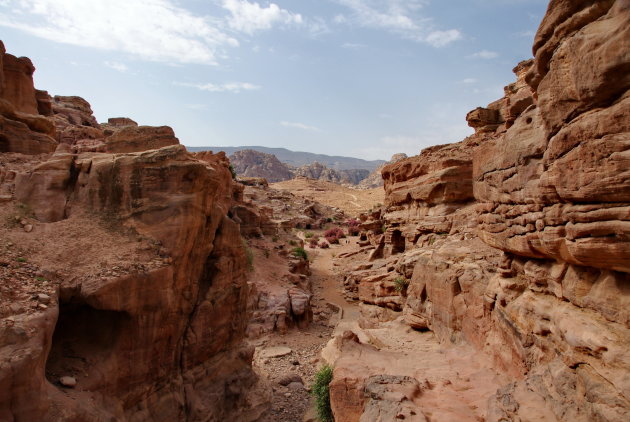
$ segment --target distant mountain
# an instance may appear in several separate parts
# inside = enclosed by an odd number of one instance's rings
[[[293,167],[299,167],[311,164],[317,162],[329,168],[337,170],[346,170],[363,169],[373,171],[387,161],[379,160],[370,161],[351,157],[335,156],[305,152],[292,151],[284,148],[272,148],[260,146],[244,146],[234,147],[208,146],[206,147],[186,147],[190,152],[211,150],[212,152],[224,151],[228,156],[237,151],[246,150],[252,150],[275,155],[280,161]]]
[[[266,179],[270,182],[276,182],[288,180],[293,178],[293,174],[288,166],[277,159],[274,155],[252,150],[241,150],[235,152],[231,155],[229,155],[230,161],[237,175],[243,177],[262,177]]]
[[[262,177],[273,183],[292,179],[298,176],[341,184],[346,184],[355,185],[359,183],[369,175],[371,171],[364,169],[340,170],[331,169],[318,162],[296,168],[289,165],[278,160],[275,155],[248,149],[235,152],[228,156],[236,174],[241,177]]]

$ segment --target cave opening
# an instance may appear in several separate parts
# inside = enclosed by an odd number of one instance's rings
[[[391,240],[392,246],[392,254],[404,253],[405,249],[405,239],[400,230],[394,230],[392,234]]]
[[[89,377],[89,374],[98,372],[98,368],[105,364],[107,360],[119,346],[121,334],[130,323],[130,316],[124,312],[96,309],[84,303],[61,303],[59,305],[59,315],[53,336],[51,348],[46,364],[46,378],[52,383],[56,384],[61,376],[71,376],[79,380]]]

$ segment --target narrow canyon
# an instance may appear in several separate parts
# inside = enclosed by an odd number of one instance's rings
[[[318,164],[280,178],[238,177],[223,151],[188,152],[169,126],[144,126],[125,116],[98,123],[88,101],[78,96],[53,96],[34,87],[32,60],[10,54],[0,43],[0,422],[166,421],[316,421],[312,384],[324,364],[333,368],[328,387],[332,417],[339,422],[427,421],[506,421],[627,422],[630,418],[630,0],[552,0],[534,38],[533,58],[516,64],[514,81],[497,101],[469,112],[466,118],[475,133],[461,142],[425,148],[418,156],[398,156],[379,170],[384,186],[362,190],[329,182],[343,179]],[[365,187],[379,186],[378,173],[367,178]],[[304,177],[316,170],[322,180]],[[343,173],[355,184],[356,175]]]

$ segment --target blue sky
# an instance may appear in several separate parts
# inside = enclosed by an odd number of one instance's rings
[[[515,80],[511,70],[519,61],[530,57],[533,37],[549,3],[545,0],[277,0],[273,2],[236,0],[0,0],[0,36],[10,54],[31,57],[37,69],[35,77],[36,88],[48,90],[52,95],[80,95],[90,102],[99,122],[118,116],[130,117],[144,125],[171,125],[183,144],[191,146],[216,145],[258,145],[370,159],[387,159],[396,152],[414,155],[427,146],[458,141],[472,132],[465,123],[465,113],[501,97],[503,86]]]

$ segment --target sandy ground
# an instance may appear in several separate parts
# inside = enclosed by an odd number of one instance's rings
[[[382,205],[384,202],[384,191],[382,187],[362,190],[349,188],[338,184],[305,178],[297,178],[287,181],[270,184],[271,188],[291,191],[294,194],[308,199],[317,201],[323,204],[341,209],[349,215],[355,216],[372,208]]]

